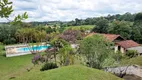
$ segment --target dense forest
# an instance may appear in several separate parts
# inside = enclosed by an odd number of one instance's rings
[[[95,32],[102,33],[119,34],[126,39],[131,39],[138,42],[138,43],[142,43],[142,13],[137,13],[133,14],[126,12],[128,13],[123,14],[109,15],[107,16],[95,17],[83,19],[80,19],[76,18],[75,20],[63,22],[64,21],[57,21],[41,22],[33,22],[23,23],[17,26],[11,27],[8,23],[0,23],[0,42],[8,43],[15,42],[16,42],[15,37],[16,30],[20,28],[21,27],[27,28],[32,27],[39,27],[50,26],[55,27],[60,26],[59,31],[63,32],[65,28],[68,27],[73,26],[90,25],[94,25],[94,28],[90,31]],[[48,33],[55,31],[55,30],[50,28],[46,28],[45,32],[46,31]]]

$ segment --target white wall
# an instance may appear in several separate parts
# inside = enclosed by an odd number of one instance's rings
[[[121,53],[125,53],[125,49],[126,48],[120,47],[120,51]],[[115,53],[119,50],[118,47],[120,46],[117,45],[115,45]]]
[[[121,53],[125,53],[125,48],[121,47],[120,49]]]
[[[114,47],[115,50],[115,54],[118,50],[118,45],[115,45],[115,49]]]

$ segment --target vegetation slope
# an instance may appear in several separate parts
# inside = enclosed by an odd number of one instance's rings
[[[2,45],[0,45],[0,80],[121,80],[121,79],[111,74],[98,70],[82,66],[73,66],[63,67],[47,71],[42,72],[40,71],[41,65],[37,66],[35,66],[32,70],[28,72],[27,69],[33,67],[33,64],[31,63],[32,55],[28,55],[15,57],[7,58],[2,54],[6,53],[4,51],[4,46]]]
[[[137,56],[139,57],[135,57],[130,59],[122,60],[121,64],[124,65],[130,65],[128,64],[133,65],[137,65],[142,66],[142,56]]]
[[[31,72],[23,76],[17,77],[16,80],[121,80],[121,79],[109,73],[104,72],[99,70],[86,67],[82,66],[77,66],[73,65],[75,66],[68,66],[64,67],[51,70],[42,72],[36,71],[38,72]]]

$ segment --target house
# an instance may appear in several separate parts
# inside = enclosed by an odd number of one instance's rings
[[[141,48],[140,44],[137,44],[139,43],[132,41],[134,40],[123,40],[125,41],[116,42],[115,45],[115,52],[119,51],[118,50],[122,52],[123,53],[124,53],[129,50],[135,50],[139,53],[142,54],[142,46]]]
[[[113,34],[105,34],[95,33],[91,33],[87,36],[91,36],[95,34],[99,34],[103,36],[108,40],[111,42],[117,42],[125,40],[124,38],[119,35]]]
[[[104,36],[107,40],[114,43],[116,45],[114,46],[113,47],[115,52],[119,51],[123,53],[126,53],[126,51],[131,50],[135,50],[139,53],[142,54],[142,46],[139,46],[141,45],[136,42],[132,40],[126,40],[122,37],[120,35],[112,34],[107,34],[95,33],[91,33],[87,36],[91,36],[95,34],[99,34]]]
[[[138,47],[140,45],[132,40],[123,40],[125,41],[116,42],[115,45],[115,52],[119,51],[118,50],[122,52],[123,53],[125,53],[129,48]]]
[[[125,40],[124,38],[119,35],[113,34],[102,34],[105,38],[111,42],[117,42]]]

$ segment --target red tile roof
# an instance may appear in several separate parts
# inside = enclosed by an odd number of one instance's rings
[[[123,38],[119,35],[113,34],[107,34],[95,33],[91,33],[87,36],[90,36],[94,34],[100,34],[104,36],[105,38],[106,36],[106,39],[110,41],[114,41],[114,40],[119,37]]]
[[[134,40],[126,40],[124,41],[116,42],[116,44],[124,48],[127,48],[136,47],[140,45],[138,43],[133,41]]]
[[[107,38],[108,39],[106,40],[113,41],[117,38],[121,36],[120,35],[110,34],[102,34],[103,36]]]

